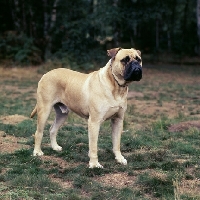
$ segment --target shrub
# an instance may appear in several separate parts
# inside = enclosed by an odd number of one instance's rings
[[[7,32],[4,36],[0,38],[0,58],[5,59],[10,59],[17,63],[18,64],[39,64],[42,62],[41,55],[41,50],[35,46],[33,38],[31,38],[27,37],[25,34],[18,34],[15,32]]]

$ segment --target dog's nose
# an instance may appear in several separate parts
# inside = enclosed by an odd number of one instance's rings
[[[136,68],[135,67],[134,72],[136,75],[143,73],[142,72],[141,68]]]
[[[126,67],[124,75],[124,79],[127,81],[137,81],[141,80],[142,76],[142,69],[138,62],[132,62]]]
[[[142,72],[141,68],[135,68],[133,74],[132,74],[134,82],[135,81],[139,81],[142,77]]]
[[[141,69],[139,68],[135,68],[134,71],[136,73],[140,73]]]

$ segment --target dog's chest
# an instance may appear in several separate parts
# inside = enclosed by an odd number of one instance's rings
[[[107,107],[107,111],[106,111],[104,116],[104,120],[110,119],[122,114],[123,113],[125,112],[126,108],[126,104],[122,103],[124,104],[120,103],[122,104],[113,105],[109,105],[111,106]]]

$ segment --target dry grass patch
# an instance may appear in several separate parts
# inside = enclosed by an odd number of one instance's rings
[[[61,158],[60,157],[50,156],[45,155],[40,157],[41,158],[43,162],[49,162],[49,166],[55,166],[61,168],[59,169],[63,169],[71,167],[76,167],[81,163],[75,163],[69,162],[71,163],[67,162]]]
[[[163,101],[162,106],[158,105],[158,104],[157,100],[150,100],[147,102],[143,100],[144,101],[140,100],[133,99],[135,100],[129,100],[128,103],[135,106],[135,111],[141,114],[148,116],[148,115],[155,116],[155,117],[159,115],[164,114],[170,118],[172,118],[178,115],[178,113],[183,109],[177,106],[175,102],[164,102]],[[149,122],[149,119],[148,120]]]
[[[184,194],[184,195],[188,194],[186,195],[193,197],[198,196],[200,192],[199,193],[200,189],[200,181],[199,179],[196,179],[192,180],[182,180],[180,184],[179,189],[180,194]]]
[[[51,181],[56,183],[60,185],[62,188],[67,189],[73,188],[73,181],[65,180],[58,178],[53,177],[53,175],[48,176],[50,177]]]
[[[128,174],[124,172],[122,173],[117,173],[107,174],[103,176],[99,177],[96,177],[95,180],[103,184],[103,185],[112,187],[119,188],[132,187],[135,183],[137,178],[134,176],[128,176]]]
[[[22,137],[16,137],[11,135],[7,135],[4,131],[0,131],[0,152],[8,153],[12,153],[17,150],[22,149],[27,149],[31,147],[28,145],[23,144],[26,143],[27,139]],[[1,116],[0,118],[0,122],[4,124],[8,124],[15,125],[22,122],[23,121],[29,119],[29,118],[22,115],[14,114],[16,115]]]
[[[141,92],[129,91],[128,94],[127,98],[130,99],[134,98],[139,97],[143,98],[144,96],[145,95]]]
[[[12,153],[17,150],[22,149],[27,149],[31,147],[28,145],[23,144],[24,142],[25,144],[26,140],[25,138],[10,136],[12,135],[6,135],[6,133],[2,131],[0,131],[0,152],[7,153]]]
[[[53,156],[45,156],[47,155],[39,157],[41,158],[41,159],[44,163],[42,167],[45,168],[52,169],[56,167],[57,168],[59,168],[59,170],[62,174],[66,168],[76,167],[81,163],[71,163],[67,162],[61,158]],[[49,177],[50,178],[52,182],[58,183],[62,188],[66,189],[73,188],[73,181],[72,181],[65,179],[57,177],[56,176],[55,174],[50,174]],[[49,163],[47,164],[45,166],[45,163]]]
[[[14,68],[16,67],[12,68],[11,67],[9,68],[4,68],[0,67],[0,77],[4,79],[15,78],[19,79],[30,78],[34,78],[42,75],[38,75],[37,70],[39,69],[36,67],[26,67],[26,69],[22,68]]]
[[[171,132],[182,132],[187,130],[191,128],[196,128],[200,129],[200,120],[196,120],[198,121],[191,121],[181,122],[177,124],[172,125],[167,129]]]
[[[16,115],[12,115],[4,116],[0,117],[0,121],[4,124],[13,124],[14,125],[19,123],[25,120],[29,119],[29,118],[22,115],[14,114]]]

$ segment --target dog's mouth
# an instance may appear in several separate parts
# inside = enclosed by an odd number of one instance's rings
[[[142,78],[142,68],[138,62],[137,61],[133,61],[131,62],[127,65],[125,67],[124,76],[124,80],[127,81],[140,81]]]

